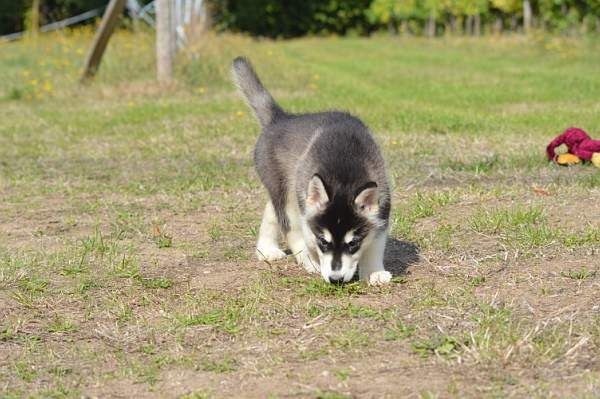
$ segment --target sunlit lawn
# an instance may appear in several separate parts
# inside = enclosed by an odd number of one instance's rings
[[[78,84],[80,69],[93,33],[88,28],[65,34],[42,35],[38,41],[0,43],[0,397],[71,397],[90,396],[287,397],[594,397],[600,394],[600,320],[597,297],[600,286],[600,171],[589,165],[562,169],[545,161],[544,146],[567,126],[580,126],[600,139],[600,48],[593,40],[536,36],[474,39],[364,38],[311,38],[280,42],[225,35],[207,35],[177,56],[177,84],[163,88],[154,83],[154,47],[151,33],[119,31],[113,38],[95,82],[85,86]],[[285,108],[296,112],[336,108],[352,111],[371,126],[383,148],[394,185],[392,241],[386,263],[395,275],[394,283],[381,289],[356,283],[336,288],[308,275],[289,260],[268,265],[254,260],[253,247],[265,195],[252,168],[251,153],[259,128],[229,82],[229,61],[240,53],[251,58],[266,85]]]

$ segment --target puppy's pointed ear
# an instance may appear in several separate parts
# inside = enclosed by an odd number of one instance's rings
[[[359,190],[354,202],[356,207],[359,212],[365,216],[375,216],[379,210],[379,190],[377,184],[374,182],[369,182],[360,189]]]
[[[307,210],[311,213],[315,213],[322,212],[326,208],[329,198],[322,180],[319,175],[315,174],[309,182],[307,191],[306,204]]]

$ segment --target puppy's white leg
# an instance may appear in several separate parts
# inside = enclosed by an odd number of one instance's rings
[[[383,264],[385,248],[387,239],[387,232],[382,232],[373,239],[367,248],[365,248],[359,261],[359,273],[360,279],[366,281],[371,285],[380,285],[388,283],[391,281],[392,276],[390,272],[384,270],[384,264]]]
[[[294,256],[298,264],[302,265],[308,273],[319,273],[319,263],[313,259],[305,243],[301,229],[298,228],[292,225],[290,231],[287,235],[287,239],[288,245]]]
[[[293,199],[288,201],[286,208],[286,211],[289,221],[290,230],[287,234],[286,238],[288,246],[295,258],[298,264],[302,265],[308,273],[320,273],[319,262],[312,257],[306,244],[302,230],[301,218],[298,206]]]
[[[256,254],[259,260],[273,261],[284,258],[286,256],[285,252],[280,249],[278,243],[280,230],[276,215],[271,201],[268,201],[265,208],[259,232],[256,248]]]

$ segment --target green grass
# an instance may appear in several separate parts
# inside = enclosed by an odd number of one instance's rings
[[[392,341],[405,339],[411,337],[414,333],[416,329],[414,326],[404,324],[402,321],[398,321],[390,327],[385,331],[384,338],[385,340]]]
[[[229,357],[224,358],[219,360],[206,360],[202,362],[201,367],[202,370],[217,373],[225,373],[235,371],[237,368],[237,362],[233,359]]]
[[[600,50],[596,40],[551,37],[415,38],[310,38],[287,41],[255,40],[239,36],[207,34],[177,56],[175,85],[163,88],[154,82],[154,45],[152,32],[117,31],[109,45],[98,76],[90,85],[80,86],[76,81],[93,34],[89,28],[40,36],[39,40],[0,44],[0,346],[3,354],[0,381],[7,397],[108,397],[118,395],[201,398],[216,397],[593,397],[599,388],[600,324],[594,309],[598,286],[600,175],[590,164],[563,169],[545,161],[544,148],[551,138],[569,126],[581,126],[595,138],[600,130],[598,107]],[[285,109],[297,112],[344,108],[358,115],[371,127],[383,150],[393,186],[390,253],[385,263],[394,273],[393,285],[371,288],[360,282],[333,286],[295,266],[291,259],[267,264],[253,260],[254,245],[266,196],[252,168],[251,152],[260,129],[230,83],[229,63],[235,55],[249,55],[266,85]]]
[[[443,335],[437,335],[433,337],[425,339],[418,340],[412,343],[412,350],[422,357],[427,357],[431,355],[436,355],[446,357],[456,356],[460,351],[463,344],[455,337]]]
[[[562,277],[567,277],[571,279],[578,280],[584,280],[595,276],[596,275],[596,271],[591,271],[584,267],[585,268],[583,268],[579,270],[570,270],[566,272],[561,272]]]

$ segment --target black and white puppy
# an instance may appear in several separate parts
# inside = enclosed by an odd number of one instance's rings
[[[390,190],[383,157],[368,128],[357,118],[345,112],[326,112],[306,114],[291,114],[284,111],[263,86],[248,60],[239,56],[233,62],[232,68],[235,81],[261,125],[262,131],[254,152],[255,167],[262,182],[268,191],[270,199],[266,205],[257,242],[257,257],[270,261],[286,257],[279,244],[279,238],[284,237],[297,262],[310,272],[320,273],[325,280],[332,283],[347,282],[352,279],[358,267],[360,278],[372,284],[383,284],[391,281],[391,274],[384,270],[383,259],[389,223],[390,207]]]

